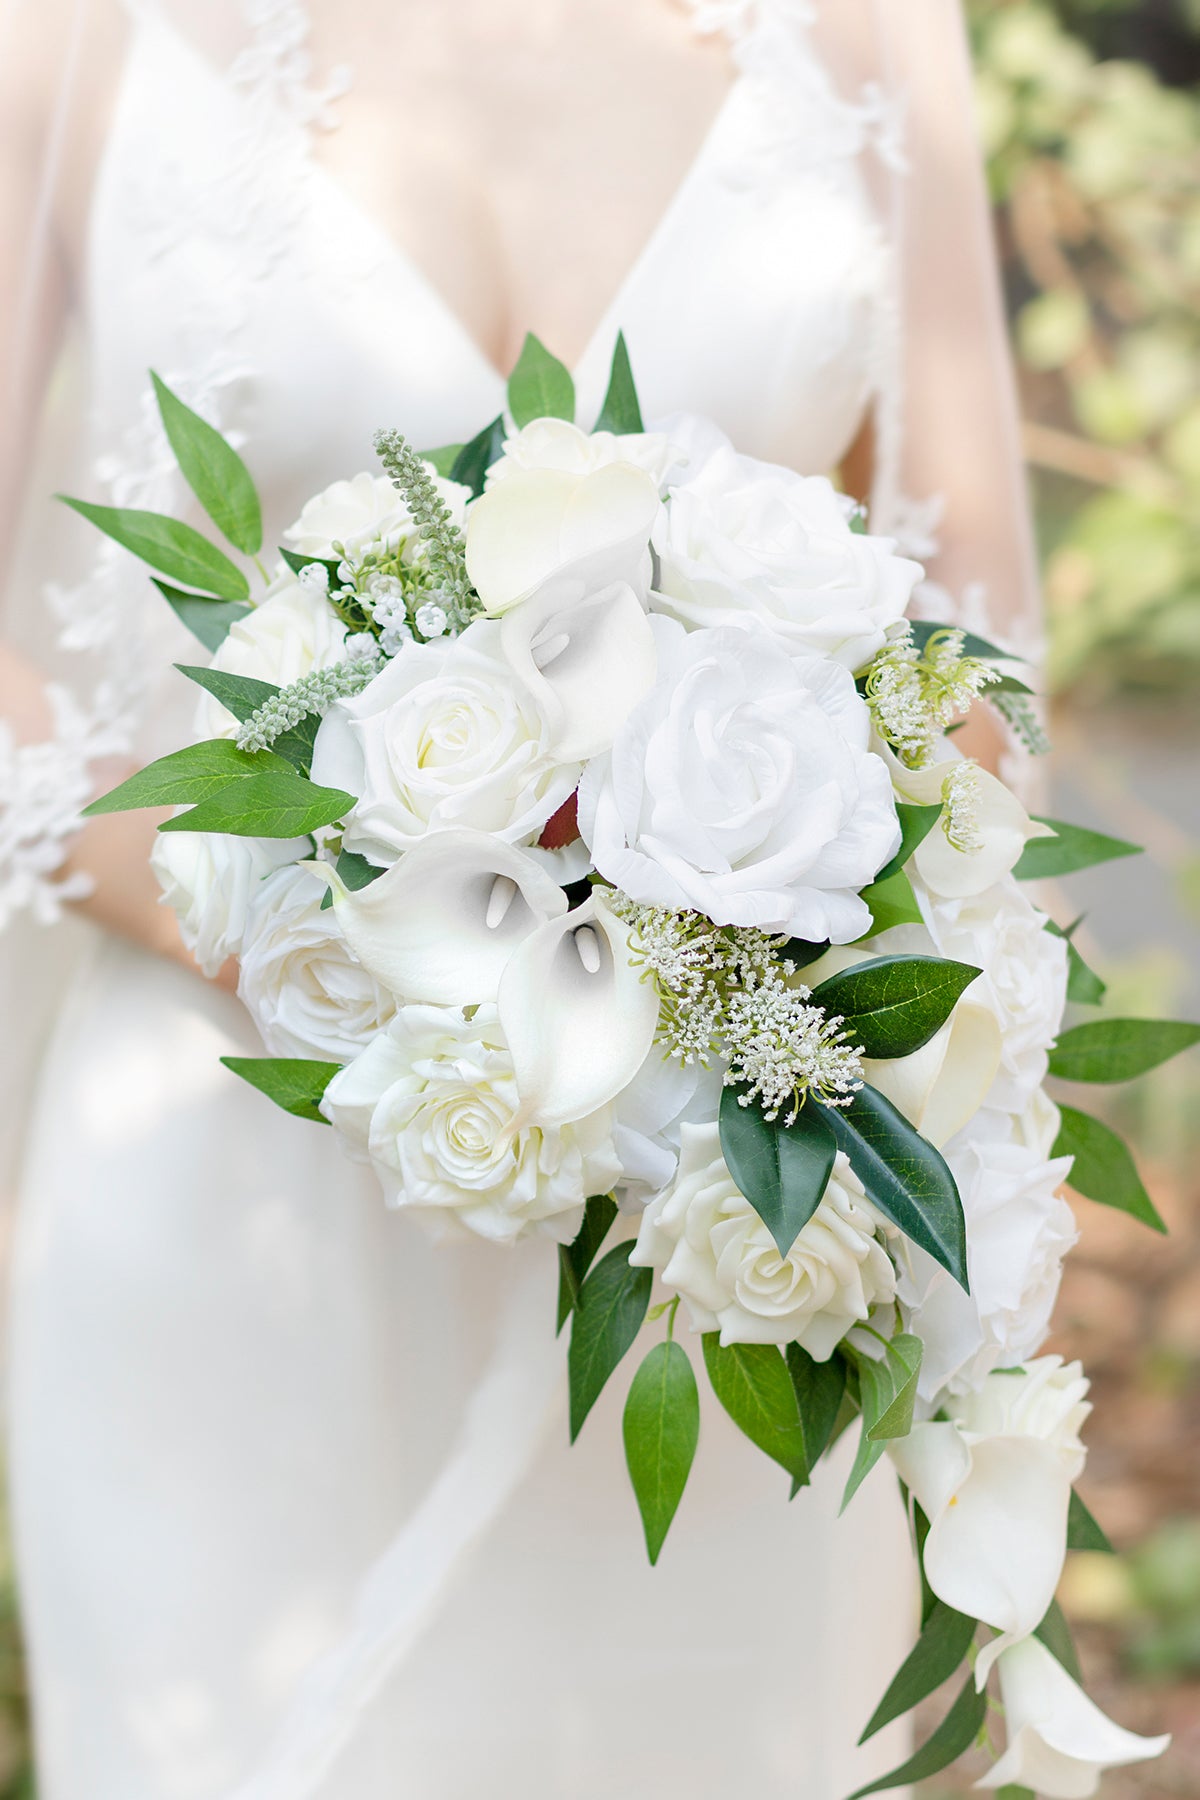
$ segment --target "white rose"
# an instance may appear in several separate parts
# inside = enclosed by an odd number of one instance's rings
[[[253,678],[284,687],[317,669],[329,667],[344,659],[347,630],[322,593],[302,585],[289,569],[279,571],[261,600],[247,616],[235,623],[212,658],[211,667],[225,673]],[[235,735],[237,720],[207,693],[200,703],[196,726],[200,738]]]
[[[848,1332],[868,1319],[872,1307],[892,1302],[896,1274],[879,1234],[894,1233],[868,1199],[844,1155],[839,1153],[824,1196],[784,1258],[767,1227],[738,1189],[721,1154],[718,1124],[683,1124],[679,1168],[672,1185],[646,1208],[631,1263],[660,1270],[664,1284],[681,1294],[696,1331],[720,1330],[722,1344],[799,1342],[817,1361],[825,1361]]]
[[[869,927],[871,914],[857,895],[899,845],[899,830],[887,768],[868,748],[869,715],[848,671],[829,660],[781,656],[773,639],[760,629],[685,632],[669,621],[657,620],[659,676],[653,691],[631,712],[609,754],[589,764],[579,789],[579,827],[599,871],[636,900],[661,907],[698,909],[716,922],[783,931],[814,941],[851,942]]]
[[[616,434],[605,430],[588,433],[568,421],[548,417],[533,420],[506,440],[502,454],[488,471],[486,484],[489,489],[518,471],[557,469],[579,476],[616,462],[630,463],[650,474],[660,488],[680,453],[667,435],[660,433]]]
[[[966,1224],[969,1295],[921,1249],[911,1245],[898,1290],[906,1326],[922,1338],[926,1347],[919,1381],[921,1396],[932,1404],[947,1391],[954,1393],[975,1387],[993,1368],[1023,1363],[1039,1349],[1047,1334],[1060,1283],[1063,1260],[1077,1238],[1074,1215],[1059,1191],[1070,1170],[1070,1158],[1049,1159],[1049,1148],[1057,1133],[1057,1109],[1039,1093],[1023,1117],[984,1110],[944,1150],[962,1197]]]
[[[242,949],[249,908],[263,878],[277,868],[307,853],[308,840],[257,839],[221,834],[183,831],[158,834],[149,860],[163,891],[163,900],[176,912],[182,939],[207,977],[214,977],[226,960]]]
[[[635,1077],[614,1101],[614,1142],[623,1167],[622,1190],[624,1199],[642,1204],[662,1191],[675,1176],[679,1164],[681,1127],[685,1124],[712,1120],[718,1112],[723,1080],[719,1068],[705,1069],[698,1061],[685,1066],[655,1043]]]
[[[332,707],[318,728],[311,773],[317,784],[338,786],[360,797],[344,836],[345,846],[384,866],[429,832],[461,826],[493,834],[509,842],[531,842],[572,792],[578,777],[578,764],[564,764],[550,749],[546,718],[531,694],[516,678],[500,649],[498,622],[478,619],[458,637],[405,648],[361,693]]]
[[[334,542],[341,543],[350,555],[378,546],[393,548],[413,531],[413,521],[405,499],[387,476],[363,472],[350,479],[338,480],[306,503],[298,520],[283,535],[289,547],[303,556],[335,559]],[[437,475],[432,463],[424,466],[457,525],[462,525],[469,490]]]
[[[534,1233],[568,1243],[576,1234],[588,1196],[609,1191],[621,1172],[612,1144],[610,1109],[604,1108],[567,1126],[548,1130],[529,1123],[512,1130],[520,1109],[512,1063],[494,1006],[479,1006],[470,1020],[454,1007],[404,1006],[388,1029],[332,1081],[321,1107],[355,1152],[370,1157],[390,1205],[418,1211],[438,1235],[471,1233],[501,1243]]]
[[[980,1653],[975,1676],[981,1687],[994,1660],[1013,1642],[1035,1630],[1053,1599],[1065,1560],[1070,1492],[1087,1459],[1078,1434],[1091,1409],[1086,1399],[1089,1385],[1077,1362],[1064,1366],[1061,1357],[1044,1357],[1021,1369],[992,1373],[977,1392],[947,1403],[948,1419],[914,1425],[908,1436],[888,1444],[891,1460],[931,1524],[922,1559],[931,1589],[945,1604],[989,1624],[1000,1634]]]
[[[321,909],[324,886],[307,868],[295,867],[280,871],[262,883],[251,905],[242,952],[238,993],[253,1018],[270,1054],[344,1062],[358,1053],[393,1017],[398,1001],[357,962],[343,938],[332,908]]]
[[[674,488],[653,534],[660,572],[652,605],[690,628],[741,626],[759,620],[787,653],[827,654],[852,671],[860,670],[885,644],[887,629],[903,617],[913,589],[923,573],[919,565],[897,555],[892,541],[852,531],[853,504],[824,477],[801,475],[720,447]]]

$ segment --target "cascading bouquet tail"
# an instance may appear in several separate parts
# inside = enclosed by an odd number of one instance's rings
[[[800,1490],[846,1430],[858,1429],[845,1502],[886,1454],[905,1488],[925,1593],[919,1641],[863,1732],[866,1738],[970,1664],[961,1692],[925,1747],[863,1794],[932,1776],[987,1733],[988,1681],[996,1670],[1008,1741],[983,1785],[1054,1797],[1094,1793],[1099,1771],[1162,1749],[1113,1725],[1086,1700],[1055,1592],[1068,1549],[1106,1546],[1077,1493],[1088,1385],[1078,1365],[1040,1354],[1074,1224],[1062,1185],[1163,1229],[1125,1147],[1099,1119],[1048,1098],[1046,1078],[1109,1083],[1139,1075],[1200,1038],[1196,1025],[1088,1016],[1063,1030],[1065,1005],[1098,1006],[1104,986],[1023,885],[1133,852],[1132,845],[1027,813],[1015,794],[954,744],[961,717],[982,697],[1033,740],[1037,721],[1016,661],[978,636],[907,616],[922,574],[831,483],[745,458],[707,421],[681,415],[645,430],[623,340],[595,429],[578,427],[571,376],[531,336],[510,382],[508,411],[467,444],[419,453],[392,429],[375,440],[384,472],[339,480],[303,508],[268,579],[259,502],[245,465],[223,438],[154,378],[165,430],[194,495],[240,561],[191,526],[157,515],[69,503],[158,572],[155,585],[212,656],[180,671],[201,688],[196,741],[134,775],[88,811],[169,805],[153,865],[206,974],[237,957],[240,990],[269,1054],[227,1064],[296,1117],[325,1123],[378,1175],[386,1200],[442,1236],[557,1240],[572,1438],[644,1328],[652,1338],[627,1391],[623,1444],[652,1562],[683,1496],[699,1437],[698,1359],[724,1411]],[[681,1305],[701,1356],[680,1341]]]

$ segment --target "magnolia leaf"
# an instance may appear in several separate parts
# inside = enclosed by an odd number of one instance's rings
[[[264,771],[288,772],[288,764],[271,752],[250,753],[240,750],[232,740],[221,738],[195,743],[155,761],[82,810],[85,817],[149,807],[187,805],[207,800],[232,784],[263,775]]]
[[[1039,818],[1035,821],[1051,828],[1055,836],[1032,839],[1026,846],[1012,873],[1019,879],[1037,880],[1062,876],[1100,863],[1142,853],[1140,846],[1055,819]]]
[[[722,1091],[719,1114],[722,1153],[737,1186],[769,1228],[781,1255],[786,1257],[800,1231],[816,1211],[832,1171],[836,1150],[834,1137],[821,1113],[813,1105],[805,1104],[792,1124],[782,1117],[768,1122],[758,1104],[741,1105],[745,1089],[726,1086]]]
[[[174,581],[208,592],[221,600],[246,600],[250,594],[246,575],[217,548],[192,527],[154,512],[99,506],[61,494],[56,497],[126,549]]]
[[[559,1246],[560,1275],[556,1335],[560,1333],[577,1302],[582,1284],[618,1212],[617,1203],[611,1195],[591,1196],[586,1203],[583,1220],[572,1244]]]
[[[920,805],[897,802],[896,809],[902,832],[900,847],[892,859],[881,868],[875,878],[875,884],[886,881],[903,869],[905,865],[939,819],[943,809],[940,802],[934,805]]]
[[[576,1303],[568,1356],[570,1436],[573,1443],[609,1378],[631,1346],[643,1322],[648,1307],[653,1278],[651,1269],[629,1266],[632,1239],[616,1245],[583,1280]]]
[[[656,1564],[664,1540],[682,1496],[695,1455],[699,1433],[699,1400],[697,1386],[690,1359],[678,1344],[670,1340],[656,1345],[641,1363],[631,1386],[623,1416],[623,1437],[628,1468],[642,1519],[650,1564]]]
[[[340,820],[357,804],[354,796],[340,790],[319,787],[276,758],[282,766],[232,782],[202,800],[189,811],[159,824],[161,832],[202,831],[233,835],[276,838],[300,837]]]
[[[914,1784],[942,1771],[973,1745],[986,1718],[988,1703],[986,1691],[977,1692],[972,1674],[959,1693],[952,1707],[925,1745],[902,1765],[890,1773],[855,1791],[849,1800],[865,1800],[866,1796],[892,1788]]]
[[[291,1058],[224,1056],[219,1060],[234,1073],[266,1095],[284,1110],[296,1116],[324,1124],[328,1123],[319,1110],[319,1103],[329,1083],[342,1067],[338,1063]]]
[[[1076,1490],[1072,1490],[1069,1508],[1067,1534],[1067,1549],[1102,1554],[1115,1554],[1113,1545]]]
[[[248,556],[256,556],[262,546],[262,515],[255,484],[241,458],[220,432],[188,407],[151,370],[151,375],[165,432],[185,480],[208,515],[229,542]]]
[[[1129,1149],[1120,1137],[1102,1122],[1073,1108],[1062,1106],[1060,1131],[1052,1149],[1052,1157],[1071,1156],[1075,1159],[1067,1181],[1077,1192],[1099,1203],[1122,1211],[1165,1235],[1167,1228],[1143,1184]]]
[[[843,1015],[847,1036],[871,1059],[892,1059],[911,1055],[928,1043],[950,1015],[962,994],[981,972],[977,967],[945,959],[915,955],[895,955],[860,963],[828,978],[813,989],[813,1000],[831,1015]]]
[[[749,1439],[790,1474],[794,1483],[805,1484],[809,1472],[795,1389],[781,1350],[773,1345],[736,1343],[722,1348],[718,1332],[705,1333],[702,1341],[705,1364],[713,1391],[732,1420]]]
[[[1103,1019],[1084,1023],[1062,1034],[1049,1055],[1049,1073],[1061,1079],[1080,1082],[1115,1083],[1136,1078],[1200,1041],[1200,1025],[1182,1021],[1139,1019]]]
[[[504,421],[502,416],[497,416],[479,434],[464,445],[450,468],[449,478],[469,489],[474,498],[483,491],[488,470],[501,456],[505,439]]]
[[[861,1745],[885,1726],[917,1705],[952,1675],[966,1657],[977,1628],[976,1622],[937,1600],[914,1648],[890,1685],[859,1739]]]
[[[175,587],[156,577],[151,577],[153,584],[168,602],[184,626],[211,652],[215,652],[225,640],[232,625],[251,614],[254,608],[247,602],[219,601],[208,596],[190,593]]]
[[[791,1498],[805,1485],[831,1440],[838,1418],[846,1388],[846,1365],[840,1356],[834,1355],[819,1363],[796,1341],[786,1346],[786,1364],[796,1398],[801,1427],[805,1467],[803,1474],[794,1478]]]
[[[600,414],[594,427],[595,431],[608,431],[619,435],[643,433],[644,426],[624,334],[619,332],[616,340],[608,387]]]
[[[527,333],[519,359],[508,382],[508,406],[514,422],[518,429],[538,418],[555,417],[573,421],[575,414],[575,390],[571,374],[532,333]]]
[[[924,922],[910,879],[902,870],[883,878],[878,878],[860,892],[860,897],[868,906],[872,915],[872,924],[859,941],[863,941],[897,925]]]

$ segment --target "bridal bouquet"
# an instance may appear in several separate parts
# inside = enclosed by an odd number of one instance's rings
[[[967,1661],[963,1687],[925,1748],[863,1794],[935,1774],[985,1733],[990,1672],[999,1678],[1008,1742],[982,1786],[1067,1798],[1095,1793],[1099,1771],[1161,1750],[1110,1723],[1085,1697],[1055,1592],[1068,1549],[1106,1546],[1076,1494],[1089,1386],[1078,1365],[1039,1354],[1074,1227],[1062,1184],[1162,1229],[1126,1149],[1098,1119],[1047,1097],[1045,1079],[1114,1083],[1141,1073],[1200,1037],[1193,1025],[1093,1017],[1062,1030],[1065,1003],[1098,1004],[1104,988],[1022,884],[1131,852],[1132,845],[1028,814],[1015,794],[955,746],[958,721],[982,694],[1033,735],[1026,690],[1003,651],[962,631],[905,617],[921,574],[830,484],[741,456],[712,424],[682,415],[646,432],[622,340],[596,429],[576,426],[570,375],[531,337],[510,382],[508,411],[465,445],[418,453],[394,430],[375,440],[384,472],[339,480],[305,505],[270,576],[262,569],[260,504],[244,464],[225,440],[156,379],[163,424],[185,477],[215,526],[266,583],[253,599],[246,567],[191,527],[154,514],[69,504],[151,565],[167,601],[213,656],[180,672],[202,689],[197,742],[148,766],[88,810],[170,805],[153,862],[188,943],[209,975],[236,956],[240,991],[270,1054],[227,1063],[291,1114],[327,1123],[377,1175],[387,1200],[444,1236],[559,1242],[572,1438],[642,1330],[650,1334],[624,1404],[625,1453],[653,1562],[683,1495],[700,1432],[696,1363],[737,1426],[801,1489],[844,1430],[857,1432],[845,1500],[887,1454],[907,1492],[925,1594],[920,1637],[863,1735],[908,1711]]]

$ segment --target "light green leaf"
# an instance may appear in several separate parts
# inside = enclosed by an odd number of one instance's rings
[[[465,447],[461,442],[432,449],[423,450],[418,453],[422,461],[430,463],[441,478],[449,479],[453,468]]]
[[[119,544],[173,580],[209,593],[222,600],[246,600],[249,595],[249,583],[244,573],[193,527],[153,512],[100,506],[59,494],[58,498]]]
[[[871,1060],[909,1056],[929,1041],[949,1017],[960,997],[981,972],[977,967],[945,959],[915,955],[893,955],[858,964],[821,982],[813,992],[813,1000],[832,1015],[843,1015],[848,1036]]]
[[[1103,1554],[1115,1554],[1113,1545],[1076,1490],[1072,1490],[1068,1516],[1067,1545],[1069,1550]]]
[[[799,1343],[793,1342],[786,1346],[785,1360],[796,1398],[801,1428],[805,1467],[802,1474],[793,1478],[792,1498],[806,1484],[829,1443],[838,1419],[846,1387],[846,1364],[836,1353],[823,1362],[817,1362]]]
[[[1060,1108],[1061,1126],[1052,1151],[1052,1157],[1071,1156],[1075,1158],[1068,1181],[1076,1191],[1088,1198],[1126,1213],[1165,1235],[1167,1228],[1142,1182],[1128,1147],[1116,1133],[1100,1121],[1076,1109],[1064,1106]]]
[[[296,1116],[324,1124],[328,1123],[319,1110],[319,1103],[328,1085],[342,1065],[336,1063],[305,1059],[262,1057],[223,1056],[219,1060],[234,1073],[266,1095],[284,1110]]]
[[[1114,1083],[1134,1079],[1200,1041],[1200,1025],[1180,1021],[1136,1019],[1104,1019],[1087,1022],[1062,1033],[1050,1055],[1048,1072],[1061,1079],[1080,1082]]]
[[[889,1219],[947,1269],[965,1290],[968,1286],[964,1214],[954,1178],[941,1155],[884,1096],[867,1084],[855,1094],[848,1108],[822,1108],[837,1140],[870,1198]]]
[[[842,1511],[847,1507],[864,1479],[881,1457],[888,1441],[905,1436],[910,1430],[923,1348],[922,1340],[911,1334],[899,1334],[889,1343],[882,1361],[862,1355],[857,1362],[862,1426],[857,1453],[842,1500]]]
[[[1082,1686],[1083,1676],[1070,1629],[1061,1608],[1056,1600],[1052,1600],[1049,1609],[1034,1634],[1045,1646],[1073,1679]]]
[[[645,1318],[652,1286],[652,1270],[628,1265],[633,1241],[622,1242],[609,1251],[583,1281],[575,1307],[568,1357],[570,1437],[574,1443],[587,1416],[616,1367],[631,1346]]]
[[[679,1504],[694,1459],[699,1433],[699,1397],[690,1359],[677,1343],[669,1341],[656,1345],[644,1359],[633,1380],[623,1415],[623,1434],[626,1459],[642,1519],[649,1559],[654,1565]]]
[[[463,447],[450,470],[450,479],[468,488],[474,498],[483,491],[487,472],[502,454],[505,438],[504,419],[498,416]]]
[[[1105,982],[1087,965],[1074,943],[1074,934],[1083,920],[1083,914],[1065,929],[1047,918],[1044,927],[1049,933],[1066,941],[1068,948],[1068,968],[1067,999],[1075,1004],[1100,1005],[1107,990]]]
[[[923,922],[921,911],[908,876],[901,871],[882,879],[878,879],[860,892],[860,897],[868,906],[872,915],[872,924],[858,941],[862,942],[896,925]]]
[[[508,384],[509,410],[518,429],[538,418],[554,417],[573,421],[575,414],[575,389],[570,373],[533,334],[529,332]]]
[[[342,820],[356,804],[355,797],[341,790],[319,787],[285,764],[278,768],[233,782],[210,795],[188,811],[160,824],[161,832],[197,831],[283,839],[304,836],[326,825]]]
[[[1057,877],[1108,861],[1142,853],[1140,846],[1055,819],[1041,818],[1037,822],[1051,827],[1056,834],[1053,838],[1037,838],[1028,842],[1013,872],[1018,879],[1038,880]]]
[[[988,1701],[986,1691],[977,1694],[972,1673],[944,1719],[926,1743],[906,1762],[890,1773],[856,1790],[849,1800],[865,1800],[866,1796],[892,1788],[914,1784],[942,1771],[973,1745],[986,1719]]]
[[[153,584],[169,603],[184,626],[211,652],[215,652],[224,641],[232,625],[252,614],[253,608],[248,603],[219,601],[204,595],[193,594],[177,588],[156,577],[151,577]]]
[[[940,817],[943,809],[941,803],[933,805],[917,805],[898,802],[896,808],[902,834],[901,844],[895,855],[876,875],[875,884],[885,881],[903,869]]]
[[[257,490],[243,460],[219,432],[183,403],[152,370],[151,375],[166,434],[185,480],[214,524],[234,547],[249,556],[256,556],[262,545],[262,516]]]
[[[194,744],[155,761],[85,808],[83,817],[149,807],[185,805],[207,800],[233,783],[260,776],[266,771],[287,772],[287,764],[270,752],[249,753],[238,749],[231,739],[216,739]]]
[[[917,1705],[952,1675],[966,1657],[977,1628],[976,1621],[937,1601],[921,1632],[916,1645],[890,1685],[859,1739],[861,1745],[885,1726]]]
[[[735,1344],[722,1348],[718,1332],[705,1333],[702,1341],[705,1364],[714,1394],[735,1424],[756,1446],[785,1469],[797,1484],[806,1482],[809,1474],[795,1390],[781,1351],[773,1345]]]
[[[721,1151],[738,1187],[769,1228],[782,1256],[787,1255],[800,1231],[816,1211],[832,1170],[837,1145],[821,1113],[810,1103],[802,1107],[794,1123],[788,1124],[783,1116],[768,1122],[758,1104],[741,1105],[742,1088],[724,1087],[719,1110]]]
[[[643,432],[644,426],[624,334],[619,332],[616,341],[608,387],[601,411],[594,427],[595,431],[608,431],[619,435]]]
[[[618,1213],[617,1203],[611,1195],[591,1196],[586,1203],[583,1220],[572,1244],[559,1246],[560,1273],[556,1335],[560,1332],[578,1300],[581,1286]],[[374,874],[383,873],[375,869]]]

